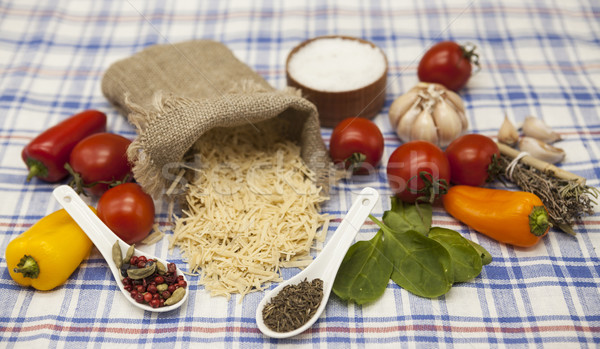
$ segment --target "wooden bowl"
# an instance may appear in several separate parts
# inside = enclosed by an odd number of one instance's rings
[[[299,88],[302,92],[302,96],[313,103],[318,109],[321,126],[330,127],[334,127],[343,119],[356,116],[371,119],[378,114],[384,105],[386,96],[385,92],[387,80],[388,64],[387,58],[383,51],[371,42],[357,38],[345,36],[332,35],[316,37],[305,41],[294,48],[289,54],[286,61],[286,77],[288,86]],[[310,43],[322,39],[329,39],[331,38],[340,38],[346,40],[354,40],[372,46],[380,51],[385,63],[385,67],[384,71],[378,79],[362,87],[350,90],[335,92],[317,90],[306,86],[297,81],[289,72],[289,63],[294,54]]]

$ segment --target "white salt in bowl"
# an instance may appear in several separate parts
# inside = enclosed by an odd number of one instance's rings
[[[286,63],[286,76],[288,85],[300,89],[304,97],[316,105],[318,110],[321,125],[327,127],[334,127],[343,119],[356,116],[371,119],[379,113],[385,102],[388,65],[386,56],[382,50],[371,42],[357,38],[345,36],[320,36],[302,42],[289,53]]]

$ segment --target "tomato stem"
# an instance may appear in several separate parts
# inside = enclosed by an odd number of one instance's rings
[[[440,179],[434,180],[429,172],[425,171],[421,171],[419,174],[414,176],[410,178],[407,184],[408,190],[413,193],[419,194],[423,193],[424,195],[418,197],[415,201],[419,201],[432,204],[435,200],[436,196],[440,196],[446,194],[449,187],[448,182],[444,179]],[[423,188],[415,190],[408,187],[408,183],[413,180],[417,178],[418,176],[423,180],[424,184]]]
[[[126,174],[122,180],[102,181],[97,181],[86,184],[83,179],[81,175],[72,168],[69,163],[65,163],[64,167],[73,177],[69,183],[69,185],[75,189],[78,194],[82,194],[88,196],[84,189],[85,188],[89,188],[93,187],[98,184],[107,184],[111,188],[120,184],[127,183],[130,179],[130,175]]]
[[[83,188],[84,188],[84,183],[83,179],[79,173],[73,170],[69,163],[65,163],[64,167],[72,176],[73,177],[69,183],[69,185],[75,189],[78,194],[81,194],[86,195],[86,194]]]
[[[480,71],[481,69],[479,61],[479,56],[475,51],[477,47],[477,46],[471,43],[467,43],[464,45],[460,46],[464,58],[465,58],[471,62],[475,67],[476,68],[473,72],[473,75],[474,74]]]
[[[355,172],[361,169],[362,165],[366,160],[366,155],[362,153],[358,152],[356,152],[344,160],[347,168],[352,170],[352,172]]]

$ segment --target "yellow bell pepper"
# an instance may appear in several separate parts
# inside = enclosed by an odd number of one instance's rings
[[[5,254],[9,272],[14,281],[23,286],[31,286],[39,290],[50,290],[64,283],[91,251],[92,243],[90,239],[63,208],[43,218],[8,244]]]

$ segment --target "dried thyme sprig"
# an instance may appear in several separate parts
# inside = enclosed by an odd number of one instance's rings
[[[543,202],[549,214],[551,223],[565,232],[571,235],[576,234],[572,227],[575,222],[581,219],[583,214],[594,215],[593,205],[597,204],[592,198],[597,199],[600,192],[597,188],[586,186],[585,181],[575,177],[569,179],[565,178],[560,178],[548,173],[535,168],[522,161],[517,162],[509,175],[505,171],[514,159],[504,152],[499,161],[500,168],[504,170],[499,178],[512,182],[518,186],[524,191],[530,192],[536,194]]]

